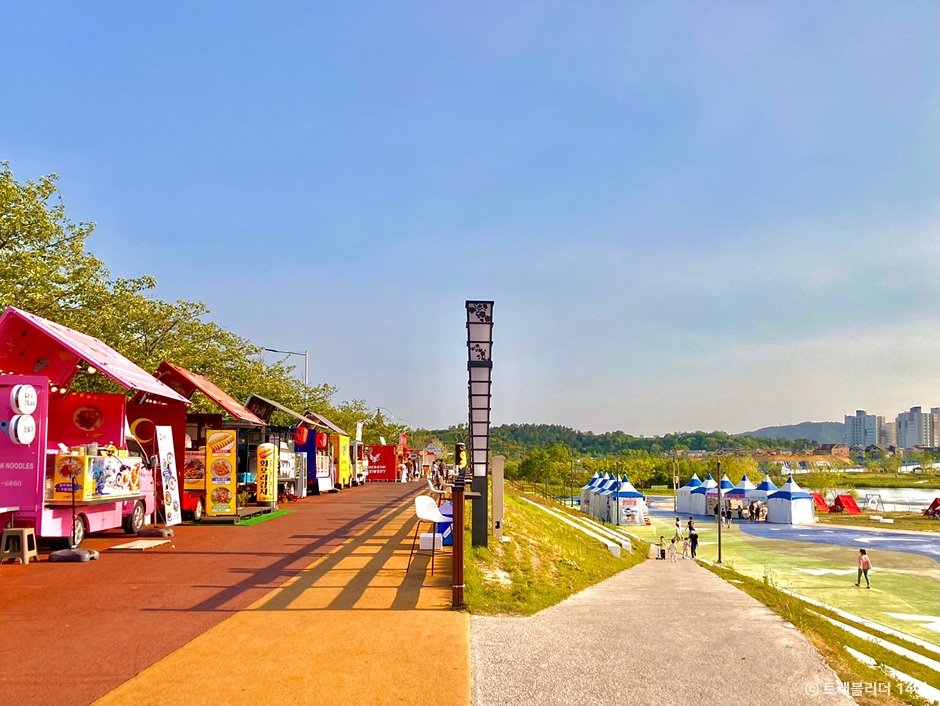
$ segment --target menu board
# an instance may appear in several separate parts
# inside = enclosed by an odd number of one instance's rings
[[[206,490],[206,456],[205,447],[195,450],[185,450],[184,481],[184,490]]]
[[[172,433],[172,428],[168,426],[156,426],[157,445],[160,464],[160,476],[162,480],[161,491],[167,526],[178,524],[182,523],[182,515],[180,506],[178,480]]]
[[[276,502],[277,486],[277,472],[279,465],[277,448],[274,444],[267,443],[257,445],[257,484],[256,497],[258,503],[267,503],[272,504]]]
[[[236,432],[228,431],[206,430],[205,472],[206,512],[207,516],[236,515],[236,471],[237,465]]]
[[[73,484],[75,492],[75,500],[86,500],[133,495],[140,492],[141,459],[132,457],[64,455],[57,455],[55,461],[52,500],[71,500]]]

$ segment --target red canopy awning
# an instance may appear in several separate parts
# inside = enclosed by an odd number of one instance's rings
[[[205,377],[165,361],[159,366],[154,376],[159,380],[177,392],[190,399],[193,393],[197,390],[213,401],[232,417],[256,426],[266,426],[265,422]]]
[[[169,400],[189,404],[188,400],[157,380],[145,371],[98,339],[13,307],[8,307],[0,318],[0,371],[17,374],[40,374],[46,376],[56,385],[67,386],[78,371],[80,363],[84,362],[128,389],[139,390]]]

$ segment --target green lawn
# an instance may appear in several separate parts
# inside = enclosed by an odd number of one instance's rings
[[[857,549],[850,547],[758,538],[744,533],[734,524],[730,530],[722,529],[722,562],[743,574],[763,581],[765,576],[775,585],[882,624],[904,633],[937,644],[939,634],[915,622],[894,618],[886,613],[914,614],[940,617],[940,564],[925,556],[879,550],[872,551],[873,566],[871,590],[855,588]],[[717,530],[714,521],[697,527],[701,539],[698,552],[700,558],[712,561],[717,560]],[[669,517],[653,517],[653,526],[630,530],[648,541],[658,540],[659,535],[672,536],[674,526]],[[851,572],[844,574],[812,575],[796,569],[819,569]]]

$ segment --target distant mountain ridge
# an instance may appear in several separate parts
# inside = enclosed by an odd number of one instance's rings
[[[843,439],[844,422],[802,422],[797,424],[765,427],[753,431],[743,432],[737,436],[784,438],[793,440],[800,439],[806,439],[814,441],[820,444],[833,443],[842,443]]]

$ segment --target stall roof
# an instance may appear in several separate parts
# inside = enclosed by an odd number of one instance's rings
[[[310,411],[306,412],[306,416],[313,419],[319,426],[324,426],[341,435],[349,436],[349,434],[341,429],[329,420],[321,415]]]
[[[165,361],[160,364],[154,377],[160,380],[176,391],[188,398],[197,390],[216,403],[233,418],[257,426],[265,426],[265,422],[205,377]]]
[[[264,424],[268,424],[271,416],[276,409],[282,412],[312,426],[316,426],[317,422],[289,408],[274,401],[264,398],[259,395],[251,394],[246,402],[245,407],[252,413],[262,420]]]
[[[74,377],[83,361],[128,389],[137,390],[170,400],[189,404],[188,400],[150,375],[145,371],[98,339],[13,307],[8,307],[0,318],[0,371],[18,374],[41,374],[48,377],[55,385],[66,386]]]

